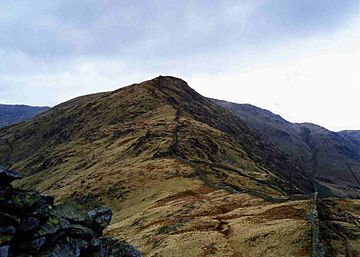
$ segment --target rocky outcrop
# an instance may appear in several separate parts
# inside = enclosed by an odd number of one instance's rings
[[[0,168],[0,257],[6,257],[10,256],[25,257],[35,256],[44,257],[63,257],[83,256],[100,257],[116,256],[123,257],[141,257],[140,253],[132,246],[122,241],[102,237],[103,230],[109,225],[112,217],[112,213],[110,209],[105,207],[101,207],[87,212],[82,212],[66,205],[54,205],[54,198],[40,195],[37,191],[27,191],[13,188],[10,183],[14,180],[19,179],[20,175],[16,172],[6,169]]]

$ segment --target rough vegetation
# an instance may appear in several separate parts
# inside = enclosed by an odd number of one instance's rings
[[[14,124],[22,121],[27,120],[35,116],[40,113],[45,111],[49,109],[49,107],[37,107],[22,105],[8,105],[0,104],[0,127],[2,127]]]
[[[311,256],[312,229],[309,214],[312,205],[311,194],[314,190],[313,184],[298,164],[235,115],[192,90],[184,81],[171,77],[159,77],[152,80],[122,88],[116,91],[84,96],[59,105],[39,116],[15,126],[0,129],[0,163],[10,168],[19,170],[25,177],[14,186],[38,190],[54,197],[57,203],[70,202],[75,206],[92,207],[98,205],[110,206],[113,211],[113,220],[105,231],[106,235],[125,240],[136,246],[147,257],[215,256],[220,257],[273,256]]]
[[[360,256],[360,204],[359,200],[348,200],[331,198],[333,199],[321,199],[318,204],[321,238],[325,247],[326,256]]]
[[[88,212],[81,212],[69,206],[57,206],[53,204],[53,197],[42,196],[35,191],[26,191],[18,189],[14,189],[10,184],[11,180],[19,179],[20,175],[13,171],[0,168],[0,257],[12,256],[17,257],[33,256],[46,257],[54,256],[61,257],[91,256],[96,257],[116,256],[121,257],[141,257],[140,253],[133,247],[122,241],[118,241],[110,238],[101,238],[103,231],[111,221],[112,214],[110,209],[104,207],[95,209]]]

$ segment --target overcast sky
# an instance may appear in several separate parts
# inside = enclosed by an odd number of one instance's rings
[[[316,123],[333,130],[350,129],[360,129],[360,88],[359,73],[360,61],[359,0],[280,0],[192,1],[160,0],[156,1],[114,0],[1,0],[0,8],[0,103],[22,103],[34,105],[54,105],[82,94],[111,90],[162,75],[173,75],[186,80],[192,88],[206,96],[242,103],[250,103],[277,113],[290,121],[301,122],[306,121]]]

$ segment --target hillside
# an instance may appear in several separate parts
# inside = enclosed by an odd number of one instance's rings
[[[347,130],[345,131],[340,131],[339,134],[343,136],[348,138],[359,145],[360,147],[360,131],[352,130]]]
[[[45,111],[49,109],[49,107],[37,107],[22,105],[8,105],[0,104],[0,127],[2,127],[14,124],[22,121],[27,120],[35,116],[40,113]]]
[[[30,120],[13,126],[0,129],[0,164],[21,172],[25,176],[16,186],[39,190],[43,193],[54,196],[57,203],[72,201],[77,207],[110,206],[113,211],[113,220],[106,231],[107,235],[126,240],[137,247],[145,256],[152,257],[172,256],[176,257],[209,256],[225,257],[268,256],[310,256],[312,241],[317,238],[315,223],[309,220],[309,213],[316,207],[310,194],[314,191],[313,185],[301,168],[278,148],[268,141],[259,133],[229,111],[220,107],[191,89],[185,82],[175,77],[161,77],[122,88],[118,90],[79,97],[54,107]],[[346,251],[357,254],[359,237],[335,231],[335,235],[341,234],[341,239],[333,246],[329,239],[329,249],[335,249],[340,253]],[[344,221],[341,226],[356,227],[356,220]],[[333,216],[323,218],[327,225],[333,224]],[[351,203],[348,208],[356,214],[358,209],[353,209]]]
[[[226,108],[243,120],[251,127],[255,129],[292,158],[298,162],[301,167],[305,170],[309,177],[313,178],[316,187],[322,196],[327,196],[336,195],[342,197],[359,197],[360,181],[360,131],[345,131],[336,133],[316,125],[307,123],[298,124],[290,123],[279,116],[274,114],[269,111],[250,105],[244,104],[236,104],[224,101],[213,100],[218,104]]]
[[[182,256],[197,256],[213,252],[217,256],[227,256],[238,251],[236,244],[242,244],[245,256],[257,252],[269,252],[268,243],[273,240],[272,247],[279,249],[273,254],[306,251],[307,240],[304,233],[308,225],[305,214],[310,204],[306,201],[275,203],[268,200],[279,199],[284,202],[289,194],[312,191],[311,185],[292,162],[235,116],[193,91],[184,81],[169,77],[160,77],[143,83],[129,86],[116,91],[84,96],[59,105],[29,121],[0,130],[0,163],[21,171],[25,177],[18,185],[36,189],[47,194],[55,195],[57,201],[71,200],[80,205],[105,204],[114,210],[113,224],[108,229],[109,235],[128,240],[135,245],[147,256],[168,256],[172,252],[179,253],[187,249],[193,253]],[[304,241],[294,246],[289,242],[302,237]],[[288,231],[282,235],[272,234],[279,229]],[[277,218],[271,215],[284,210]],[[257,220],[255,227],[251,217]],[[248,228],[244,235],[243,226]],[[295,183],[288,183],[291,178]]]

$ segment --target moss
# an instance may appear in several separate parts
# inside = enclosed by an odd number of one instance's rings
[[[49,218],[49,219],[47,223],[50,225],[59,225],[60,224],[60,220],[56,218],[53,217]]]
[[[30,204],[32,197],[30,195],[26,195],[25,198],[25,204],[28,205]]]
[[[162,227],[158,230],[158,234],[169,234],[175,231],[177,226],[174,224],[169,224],[171,225],[166,225]]]
[[[12,236],[10,235],[1,235],[0,238],[0,245],[4,243],[9,242],[12,238]]]
[[[39,235],[42,236],[46,235],[46,232],[42,229],[41,228],[38,232]]]
[[[21,200],[19,196],[14,196],[13,198],[13,202],[20,208],[22,208],[24,206],[22,201]]]

